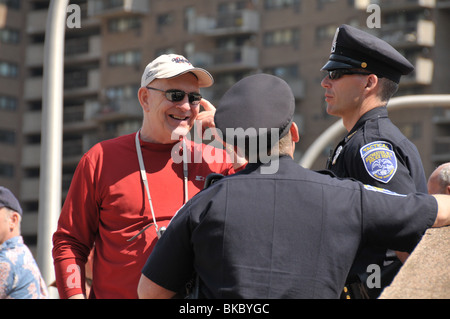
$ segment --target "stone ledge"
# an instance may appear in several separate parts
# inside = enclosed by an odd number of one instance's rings
[[[428,229],[420,242],[409,257],[389,287],[385,288],[379,299],[450,299],[450,227]]]

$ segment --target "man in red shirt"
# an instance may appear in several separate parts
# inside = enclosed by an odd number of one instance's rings
[[[138,95],[143,111],[143,124],[139,132],[98,143],[85,154],[78,165],[62,210],[57,229],[53,237],[53,254],[58,290],[61,298],[85,298],[85,264],[93,248],[93,274],[90,298],[137,298],[137,286],[141,271],[161,232],[182,205],[203,188],[204,180],[209,173],[233,174],[240,164],[231,162],[225,151],[191,141],[185,138],[196,120],[201,120],[204,125],[212,127],[215,110],[213,105],[200,97],[199,88],[212,86],[213,77],[204,69],[196,68],[183,56],[170,54],[158,57],[147,66],[143,75]],[[201,104],[206,111],[199,112]]]

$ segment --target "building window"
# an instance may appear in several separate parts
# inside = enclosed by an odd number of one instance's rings
[[[174,21],[174,14],[172,13],[167,13],[165,14],[161,14],[157,16],[157,30],[160,32],[162,29],[163,28],[171,25]]]
[[[265,69],[264,72],[270,74],[271,74],[286,80],[289,79],[295,79],[299,77],[298,70],[298,68],[296,64],[293,65],[283,66],[274,67]]]
[[[293,45],[298,48],[299,40],[299,30],[297,29],[283,29],[281,30],[272,31],[264,33],[264,45],[267,47],[285,45]]]
[[[17,10],[20,9],[20,0],[0,0],[0,4],[5,4],[8,8],[17,9]]]
[[[316,0],[317,8],[318,10],[322,10],[324,7],[326,5],[330,3],[336,2],[336,0]]]
[[[14,131],[4,130],[0,130],[0,143],[4,144],[13,145],[15,144],[16,140],[16,135]]]
[[[13,111],[17,110],[18,104],[17,98],[5,96],[0,96],[0,111],[2,110]]]
[[[18,30],[7,28],[3,29],[0,29],[0,42],[7,44],[18,44],[20,41],[20,33]]]
[[[266,10],[269,10],[283,8],[299,8],[300,4],[300,0],[265,0],[264,2],[264,6]]]
[[[141,27],[141,19],[138,17],[129,17],[125,18],[118,18],[110,19],[108,22],[108,30],[113,33],[116,32],[124,32],[129,30],[133,30],[140,29]]]
[[[131,99],[136,97],[136,94],[139,89],[140,85],[129,85],[125,86],[111,87],[106,90],[106,96],[108,101],[125,100]]]
[[[334,24],[329,24],[331,25],[320,26],[316,28],[316,32],[315,37],[317,43],[319,43],[324,40],[328,41],[333,38],[336,32],[336,30],[338,27],[338,26]]]
[[[112,66],[139,66],[141,62],[141,52],[137,50],[133,51],[128,51],[109,54],[108,61],[109,65]]]
[[[14,165],[7,163],[0,163],[0,177],[9,178],[13,178],[14,176]]]
[[[422,133],[422,127],[421,123],[407,123],[409,124],[398,125],[399,128],[408,139],[412,140],[416,140],[422,138],[423,134]]]
[[[5,77],[17,77],[18,73],[18,67],[16,64],[7,62],[0,61],[0,76]]]

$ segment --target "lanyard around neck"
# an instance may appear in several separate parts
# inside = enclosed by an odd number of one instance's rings
[[[141,150],[139,137],[140,131],[138,131],[135,136],[136,149],[140,168],[140,174],[146,190],[153,221],[153,223],[148,225],[137,234],[127,241],[132,241],[149,227],[153,224],[155,226],[155,230],[159,238],[161,237],[162,233],[165,229],[165,227],[159,228],[157,224],[149,188],[148,183],[146,171],[143,159],[142,150]],[[183,151],[182,158],[183,162],[184,188],[184,203],[188,202],[188,172],[187,149],[185,140],[183,137],[182,144]]]

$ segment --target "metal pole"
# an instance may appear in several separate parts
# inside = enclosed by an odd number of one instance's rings
[[[308,149],[298,163],[305,168],[310,168],[314,163],[314,162],[320,154],[333,140],[335,138],[342,134],[342,135],[347,131],[343,125],[342,120],[338,120],[317,138],[313,144]],[[412,96],[405,96],[392,98],[388,104],[389,109],[402,109],[409,108],[428,107],[443,106],[450,107],[450,95],[414,95]]]
[[[69,0],[51,0],[49,8],[46,29],[44,64],[44,71],[42,113],[41,150],[40,165],[39,201],[38,224],[37,261],[42,274],[48,285],[55,279],[52,255],[52,236],[56,228],[61,206],[62,154],[63,87],[64,42],[66,23],[66,13]]]

